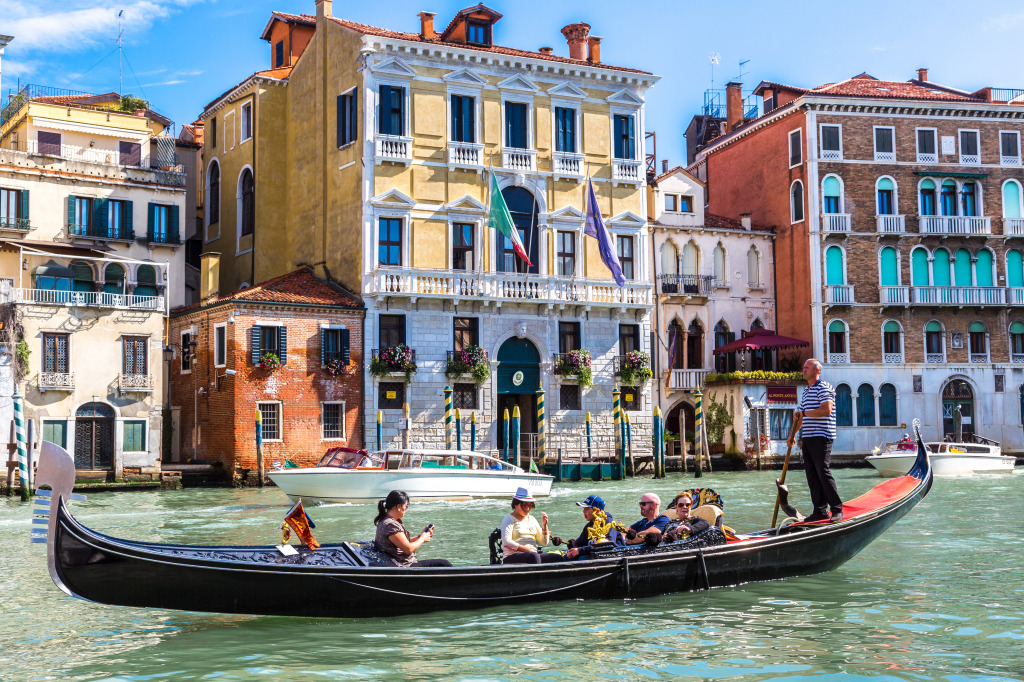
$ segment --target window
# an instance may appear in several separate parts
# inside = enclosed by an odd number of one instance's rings
[[[980,322],[972,322],[969,327],[969,350],[972,362],[977,359],[983,362],[988,360],[988,353],[987,334],[984,325]]]
[[[189,332],[183,332],[181,335],[181,359],[180,372],[183,374],[190,373],[191,369],[192,355],[194,351],[192,343],[192,334]]]
[[[789,409],[769,409],[769,436],[771,440],[787,440],[792,425],[792,417],[793,411]]]
[[[639,411],[641,408],[641,387],[627,386],[620,386],[620,392],[621,406],[623,410],[630,411]]]
[[[107,202],[108,207],[106,236],[112,239],[132,239],[134,236],[132,225],[132,202],[124,200],[116,200],[112,199]]]
[[[457,383],[453,385],[452,402],[453,408],[467,410],[478,410],[478,397],[479,391],[477,385],[473,383]]]
[[[467,21],[466,26],[466,42],[474,44],[487,46],[491,44],[490,29],[490,24],[471,21]]]
[[[633,324],[619,324],[619,349],[620,355],[625,355],[634,350],[641,350],[640,345],[640,330],[639,325]]]
[[[942,183],[941,190],[941,208],[943,216],[956,216],[957,212],[956,193],[957,193],[955,181],[947,180]]]
[[[243,104],[241,108],[240,127],[240,141],[246,141],[252,137],[252,102],[248,102]]]
[[[321,402],[321,414],[322,440],[336,440],[345,439],[345,402],[340,402],[333,401],[329,402]]]
[[[636,144],[634,126],[634,116],[628,115],[617,114],[613,116],[613,150],[615,159],[632,160],[636,158]]]
[[[694,211],[693,207],[694,197],[691,195],[680,195],[680,212],[688,213],[692,213]]]
[[[404,102],[405,96],[403,87],[399,87],[387,85],[380,85],[379,92],[378,133],[385,135],[403,136],[405,132],[404,123]]]
[[[340,328],[321,328],[321,365],[325,366],[328,361],[337,361],[346,366],[350,363],[350,333],[348,329]]]
[[[227,341],[226,336],[226,327],[223,323],[214,327],[214,361],[215,367],[222,367],[226,366],[226,361],[227,357],[226,352]]]
[[[876,186],[876,208],[878,215],[893,215],[896,213],[895,204],[895,187],[893,182],[890,178],[884,177],[878,180]]]
[[[555,128],[556,150],[560,152],[574,153],[577,151],[576,144],[576,110],[568,107],[555,107]]]
[[[824,160],[839,160],[843,158],[842,149],[841,130],[841,126],[837,125],[821,125],[821,158]]]
[[[748,251],[747,255],[748,281],[748,287],[754,289],[760,288],[760,253],[752,246]]]
[[[406,384],[403,382],[379,382],[378,409],[402,409],[405,401],[405,390]]]
[[[580,322],[571,322],[559,321],[559,353],[565,354],[571,351],[581,349]]]
[[[55,334],[43,333],[43,372],[51,374],[69,374],[69,334]]]
[[[916,129],[917,145],[917,163],[936,163],[938,160],[936,136],[937,132],[935,128],[921,129]]]
[[[883,325],[883,362],[890,363],[888,362],[898,363],[902,362],[903,351],[902,348],[902,336],[900,327],[898,323],[890,320]]]
[[[120,164],[124,166],[138,167],[142,165],[141,150],[141,144],[125,141],[118,141],[118,148]]]
[[[678,320],[674,320],[669,324],[668,331],[668,349],[667,358],[668,364],[671,369],[687,369],[685,355],[688,348],[688,341],[685,336],[681,325]]]
[[[716,245],[713,254],[713,264],[715,285],[719,287],[724,287],[728,286],[728,274],[726,268],[726,252],[723,245],[720,243]]]
[[[68,197],[68,228],[69,234],[76,235],[89,235],[89,229],[93,222],[92,217],[92,213],[93,203],[91,198],[83,197],[77,197],[72,195]]]
[[[559,386],[559,408],[562,410],[581,410],[581,387],[577,384],[570,384],[566,383]]]
[[[634,280],[634,261],[633,238],[629,236],[617,236],[616,240],[617,244],[618,257],[623,276],[627,280]]]
[[[1020,250],[1014,249],[1009,249],[1006,254],[1006,283],[1008,287],[1024,287],[1024,259]]]
[[[38,146],[38,154],[61,156],[62,138],[60,133],[49,132],[40,130],[37,134]]]
[[[825,284],[828,286],[844,285],[846,280],[846,270],[844,260],[844,251],[838,246],[833,245],[827,248],[825,252]]]
[[[844,322],[837,320],[833,320],[828,327],[828,346],[830,362],[847,362],[847,358],[842,358],[832,359],[832,355],[847,356],[847,328]]]
[[[722,373],[736,371],[737,361],[737,353],[733,352],[715,355],[715,372]],[[735,338],[735,333],[731,332],[724,320],[720,320],[716,325],[714,329],[714,337],[715,349],[732,342]]]
[[[73,273],[73,283],[72,287],[74,291],[91,292],[95,291],[93,268],[88,264],[81,261],[75,261],[70,264],[70,268]],[[138,295],[147,295],[140,292]],[[155,288],[153,295],[155,295]]]
[[[891,384],[885,383],[880,387],[879,396],[879,426],[897,426],[896,388]]]
[[[960,152],[960,163],[974,165],[980,163],[979,143],[979,132],[975,130],[959,130]]]
[[[207,217],[207,224],[212,225],[219,223],[220,211],[220,171],[219,164],[215,161],[210,165],[208,178],[209,182],[209,193]]]
[[[796,223],[804,220],[804,209],[803,186],[802,182],[798,180],[792,184],[791,193],[791,222]]]
[[[254,194],[254,180],[252,170],[246,167],[242,172],[240,182],[240,204],[239,208],[240,226],[239,236],[245,236],[253,234],[254,230],[255,209]]]
[[[857,426],[875,426],[875,412],[874,395],[872,386],[866,383],[859,386],[857,397]]]
[[[505,102],[505,148],[528,149],[528,129],[527,124],[528,104],[519,102]]]
[[[1019,132],[1015,131],[1001,131],[999,135],[1000,145],[1000,163],[1003,165],[1012,165],[1017,166],[1021,165],[1021,161],[1019,136]]]
[[[1010,339],[1010,344],[1011,362],[1018,363],[1024,362],[1024,324],[1018,321],[1011,324],[1009,329]]]
[[[127,376],[140,376],[148,374],[148,365],[147,350],[149,338],[144,337],[123,337],[123,374]]]
[[[703,369],[704,363],[704,341],[703,328],[697,320],[693,320],[688,327],[686,341],[686,351],[687,369]]]
[[[208,134],[207,139],[211,148],[216,148],[217,144],[217,119],[215,115],[209,119]]]
[[[952,285],[951,273],[952,267],[950,256],[947,250],[939,248],[934,251],[932,263],[932,285],[937,286],[947,287]]]
[[[893,162],[896,160],[894,140],[894,127],[875,127],[874,129],[874,160],[877,162]]]
[[[127,420],[123,422],[123,437],[122,450],[128,452],[142,452],[146,450],[146,421]]]
[[[382,350],[386,348],[399,345],[404,344],[406,339],[405,315],[380,315],[379,320],[379,348]]]
[[[466,350],[473,346],[479,346],[479,319],[474,317],[455,317],[453,320],[453,349],[456,351]]]
[[[792,167],[799,165],[802,161],[801,130],[797,129],[789,133],[789,166]]]
[[[665,210],[670,212],[674,212],[678,211],[678,203],[679,195],[667,194],[665,196]]]
[[[1022,217],[1022,197],[1021,186],[1016,180],[1009,180],[1004,183],[1002,188],[1003,194],[1003,218],[1018,218]],[[1010,234],[1013,232],[1008,231],[1006,223],[1004,221],[1004,234]]]
[[[348,92],[338,96],[336,101],[337,133],[337,147],[341,148],[355,141],[357,133],[357,89],[354,88]]]
[[[25,230],[29,229],[29,206],[28,202],[29,194],[28,190],[0,189],[0,228]]]
[[[287,364],[287,330],[286,326],[264,325],[254,325],[251,329],[251,361],[253,365],[258,365],[265,354],[276,355],[281,365]]]
[[[961,188],[961,216],[978,216],[977,196],[978,192],[976,183],[972,181],[964,182]]]
[[[459,95],[451,95],[451,139],[456,142],[475,143],[475,99],[469,96]]]
[[[382,218],[379,221],[378,244],[378,264],[388,266],[400,266],[402,262],[402,220],[395,218]]]
[[[112,263],[107,265],[104,271],[104,284],[102,290],[104,293],[115,294],[123,294],[125,291],[125,270],[123,266],[117,263]]]
[[[460,270],[473,270],[475,267],[474,248],[474,225],[469,223],[453,223],[453,269]]]
[[[850,387],[845,384],[841,384],[836,387],[836,420],[837,426],[853,426],[852,407],[852,392]]]
[[[275,67],[282,67],[284,64],[284,40],[278,41],[275,45]]]
[[[930,321],[925,328],[925,342],[926,362],[944,362],[944,355],[943,334],[941,326],[937,321]]]
[[[571,231],[558,231],[556,234],[556,271],[559,276],[566,277],[571,277],[575,275],[576,253],[575,244],[575,233]]]
[[[838,178],[834,176],[828,176],[823,180],[822,187],[822,193],[823,197],[822,208],[823,213],[828,214],[837,214],[841,213],[841,184]]]
[[[994,286],[993,275],[993,259],[992,252],[987,249],[983,248],[976,251],[974,264],[975,276],[974,286],[983,287],[990,287]]]
[[[919,190],[919,207],[920,215],[925,216],[932,216],[937,215],[936,210],[936,188],[933,180],[925,180],[921,182]]]
[[[43,431],[42,435],[42,439],[53,443],[61,447],[66,449],[67,443],[67,421],[56,421],[44,420],[42,427]]]
[[[282,440],[281,422],[281,404],[276,402],[257,402],[257,408],[261,415],[261,432],[263,441],[278,441]]]
[[[178,205],[168,205],[149,203],[149,223],[147,233],[147,241],[168,244],[179,244],[178,231],[179,209]]]

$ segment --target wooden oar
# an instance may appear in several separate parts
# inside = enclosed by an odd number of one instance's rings
[[[781,478],[777,480],[777,486],[784,484],[792,450],[792,446],[788,445],[782,473]],[[773,528],[775,527],[780,504],[780,492],[777,487],[777,493],[775,506],[771,526]]]

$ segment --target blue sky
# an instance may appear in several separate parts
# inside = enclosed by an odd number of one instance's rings
[[[630,3],[611,1],[492,0],[486,4],[505,15],[495,28],[496,43],[523,49],[553,46],[556,54],[567,55],[567,46],[558,29],[570,22],[585,20],[603,40],[601,57],[607,63],[645,69],[663,78],[648,94],[647,130],[657,131],[658,157],[683,162],[685,125],[700,108],[711,81],[710,52],[719,53],[721,62],[715,69],[716,87],[740,76],[739,60],[749,60],[743,68],[745,89],[764,79],[808,87],[844,79],[864,71],[885,80],[909,80],[918,67],[928,67],[933,81],[970,90],[985,86],[1024,87],[1024,2],[991,0],[964,4],[963,0],[826,2],[767,0],[733,0],[729,2],[646,1]],[[124,92],[146,97],[154,108],[180,124],[196,119],[207,102],[249,74],[269,66],[269,46],[258,38],[272,10],[313,14],[314,0],[0,0],[0,34],[15,35],[1,62],[3,98],[18,81],[96,92],[119,89],[116,44],[118,10],[124,10]],[[395,30],[418,31],[420,10],[437,12],[436,25],[442,29],[457,10],[475,4],[469,0],[397,0],[369,2],[334,1],[334,15]]]

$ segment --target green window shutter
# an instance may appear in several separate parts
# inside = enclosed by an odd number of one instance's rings
[[[882,248],[880,260],[881,270],[881,284],[884,286],[895,286],[899,284],[898,277],[898,256],[896,250],[890,247]]]
[[[76,199],[74,195],[69,195],[67,199],[67,225],[69,226],[75,224],[75,199]]]
[[[832,333],[841,333],[845,332],[845,326],[843,322],[836,320],[831,322],[829,326],[828,331]]]
[[[840,285],[844,284],[843,252],[839,247],[833,246],[827,249],[826,254],[826,285]]]
[[[827,197],[840,197],[840,185],[839,180],[835,177],[830,176],[823,181],[823,195]]]
[[[971,260],[969,252],[964,249],[958,249],[955,255],[954,268],[955,286],[960,287],[967,287],[972,286],[971,269]]]
[[[1005,182],[1003,189],[1003,215],[1007,218],[1017,218],[1021,217],[1021,196],[1020,187],[1015,181]]]
[[[93,208],[92,225],[95,229],[94,233],[103,236],[107,236],[108,216],[108,200],[98,198],[93,200],[92,204]]]
[[[1024,334],[1024,323],[1018,322],[1014,322],[1010,327],[1010,334]]]
[[[943,249],[939,249],[934,253],[933,270],[933,282],[934,286],[951,286],[950,273],[950,262],[949,253]]]
[[[1012,287],[1024,287],[1024,258],[1019,250],[1013,249],[1008,251],[1006,256],[1007,276],[1007,286]]]
[[[344,365],[348,365],[350,361],[350,333],[348,329],[341,329],[341,343],[342,361]]]
[[[260,350],[261,340],[261,327],[255,324],[251,329],[251,360],[254,365],[259,363],[261,354]]]
[[[170,206],[169,216],[168,237],[169,243],[174,244],[179,243],[179,206],[175,204]]]
[[[126,238],[130,239],[134,239],[133,220],[133,201],[125,201],[125,221],[124,226],[126,233]]]
[[[326,339],[328,330],[324,329],[320,329],[320,349],[321,347],[320,358],[321,366],[325,365],[326,361]]]
[[[971,323],[969,327],[969,332],[976,333],[984,333],[985,329],[984,325],[980,322],[975,321]]]
[[[894,321],[889,321],[884,324],[883,330],[884,332],[893,333],[898,333],[900,329],[898,324]]]
[[[928,269],[928,253],[923,249],[915,249],[912,254],[912,286],[928,286],[929,282]]]
[[[25,222],[27,228],[29,217],[29,190],[21,190],[19,194],[19,218]]]
[[[878,181],[877,188],[880,190],[893,190],[894,186],[892,182],[889,178],[882,178]]]
[[[937,321],[932,321],[927,324],[925,328],[926,332],[941,332],[942,330],[941,326]]]
[[[145,451],[145,422],[139,421],[125,421],[123,424],[123,451]]]
[[[287,327],[283,326],[278,327],[279,341],[279,348],[278,353],[280,362],[283,367],[287,362]]]
[[[44,421],[42,439],[55,444],[66,449],[66,430],[67,426],[66,422],[60,421]]]
[[[976,254],[975,273],[976,285],[980,287],[990,287],[994,286],[993,278],[992,255],[989,251],[982,249]]]
[[[154,236],[155,216],[156,207],[154,203],[150,202],[148,205],[147,237],[148,240],[152,241]]]

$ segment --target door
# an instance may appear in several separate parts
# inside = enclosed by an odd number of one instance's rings
[[[81,418],[76,420],[75,433],[75,463],[76,469],[92,470],[109,470],[113,468],[113,452],[114,448],[113,429],[113,420],[105,418]]]
[[[961,421],[963,440],[970,440],[976,432],[974,413],[973,391],[967,382],[962,380],[953,380],[947,384],[942,393],[943,425],[943,437],[950,436],[955,439],[957,438],[957,421]]]

